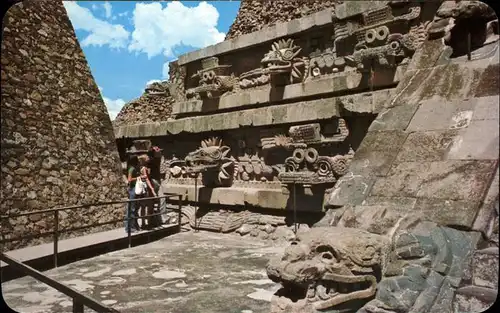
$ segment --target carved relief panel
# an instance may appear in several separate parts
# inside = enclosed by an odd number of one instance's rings
[[[206,98],[210,99],[219,97],[227,91],[231,91],[236,83],[236,79],[231,71],[231,65],[219,65],[219,59],[216,57],[211,57],[201,61],[202,69],[197,71],[196,73],[191,76],[191,80],[193,80],[197,86],[186,90],[186,95],[188,99],[201,99]]]
[[[333,184],[340,176],[344,175],[353,152],[348,141],[349,130],[345,120],[341,118],[337,118],[319,123],[289,126],[278,126],[260,129],[260,131],[240,130],[222,137],[210,137],[201,141],[201,145],[197,149],[189,148],[193,146],[193,142],[186,146],[181,155],[166,157],[163,164],[162,169],[169,178],[180,179],[186,183],[191,184],[190,179],[200,177],[203,185],[210,187],[229,187],[235,184],[254,183],[275,184],[277,189],[282,185],[286,187],[290,184],[298,184],[306,187],[322,184]],[[172,151],[167,147],[164,151]]]

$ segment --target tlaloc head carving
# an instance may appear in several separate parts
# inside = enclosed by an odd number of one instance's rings
[[[323,227],[313,228],[308,232],[299,236],[285,251],[284,256],[270,261],[267,267],[267,271],[269,278],[276,282],[280,282],[283,286],[272,299],[272,312],[317,312],[337,307],[341,308],[344,303],[358,301],[361,306],[375,296],[377,284],[381,278],[386,256],[390,245],[388,239],[359,229]]]

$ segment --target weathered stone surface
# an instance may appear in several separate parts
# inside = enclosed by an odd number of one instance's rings
[[[198,196],[197,200],[203,203],[210,203],[226,205],[245,205],[260,206],[265,204],[266,208],[281,209],[287,208],[286,207],[288,196],[282,194],[281,189],[268,189],[246,188],[239,188],[235,187],[227,188],[209,188],[199,185],[197,187],[197,194],[195,194],[195,185],[182,185],[168,184],[165,188],[170,192],[177,193],[185,195],[185,200],[190,201],[195,201]]]
[[[402,312],[451,312],[454,290],[459,285],[469,261],[468,257],[476,244],[476,237],[453,229],[442,227],[434,227],[427,235],[417,236],[411,232],[404,232],[393,238],[378,235],[354,228],[334,227],[318,227],[298,236],[297,241],[292,243],[281,256],[271,259],[266,268],[268,276],[273,281],[283,283],[285,287],[275,294],[271,302],[272,313],[285,312],[319,312],[331,309],[340,305],[348,305],[350,309],[360,312],[384,312],[386,308],[397,308]],[[381,270],[382,277],[375,277],[372,265]],[[369,284],[359,283],[349,287],[345,283],[359,282],[369,280]],[[306,288],[303,293],[293,293],[300,285]],[[328,292],[332,286],[336,287],[335,292]],[[357,299],[355,306],[351,301]]]
[[[264,313],[268,311],[270,298],[279,287],[266,277],[264,265],[268,258],[282,252],[283,248],[256,238],[247,238],[236,235],[225,235],[202,232],[197,233],[192,232],[178,234],[147,244],[106,254],[90,259],[80,261],[45,272],[45,274],[121,312],[154,312],[191,313],[247,312]],[[11,281],[2,283],[2,294],[10,308],[19,312],[49,312],[58,313],[71,312],[72,299],[28,276]]]
[[[450,148],[448,158],[453,159],[494,160],[499,158],[499,120],[490,119],[488,120],[473,120],[467,128],[460,131],[460,133]]]
[[[10,8],[4,20],[2,42],[2,66],[2,85],[1,125],[2,193],[0,210],[2,215],[33,211],[52,207],[126,198],[126,190],[120,175],[119,159],[109,116],[62,3],[57,1],[24,1]],[[124,207],[116,208],[111,206],[106,208],[88,208],[60,219],[61,225],[81,226],[121,218]],[[52,216],[41,219],[13,219],[2,224],[2,232],[9,238],[45,232],[52,230]],[[48,241],[50,236],[39,239],[5,244],[6,249],[16,248]],[[72,235],[107,229],[116,225],[108,225],[74,233]],[[79,172],[80,181],[74,179],[73,171]]]
[[[445,161],[449,151],[457,137],[457,130],[445,130],[443,131],[428,131],[424,132],[420,131],[409,134],[397,156],[396,162],[412,162],[421,161],[425,162],[434,161]]]
[[[494,238],[496,233],[496,237],[498,237],[498,220],[499,214],[498,210],[499,202],[499,195],[500,169],[498,166],[493,178],[486,195],[483,200],[480,208],[475,220],[473,228],[474,230],[482,233],[486,238],[490,238],[494,242],[498,242],[498,238]]]
[[[168,119],[172,112],[172,105],[174,100],[171,96],[157,95],[150,95],[145,93],[138,98],[124,105],[113,122],[113,126],[117,127],[121,125],[126,125],[161,121]]]
[[[491,65],[486,68],[481,76],[480,81],[477,88],[476,87],[475,97],[495,96],[498,95],[500,87],[500,75],[498,75],[500,70],[498,62]]]
[[[454,301],[454,312],[458,313],[463,312],[484,312],[493,305],[497,297],[498,291],[487,288],[475,286],[469,286],[458,289]]]
[[[136,125],[128,125],[115,128],[115,136],[119,138],[123,137],[132,138],[158,136],[164,136],[168,134],[178,134],[182,132],[190,132],[194,133],[203,132],[214,130],[225,130],[236,129],[243,126],[259,126],[301,122],[305,121],[327,119],[332,117],[339,116],[338,104],[332,99],[320,99],[318,100],[305,101],[298,103],[286,104],[234,112],[221,113],[212,115],[191,117],[175,120],[171,120],[158,123],[152,123]]]
[[[377,180],[372,188],[371,195],[377,196],[412,197],[417,197],[474,201],[480,200],[482,196],[489,184],[487,177],[491,177],[494,172],[494,162],[490,161],[443,161],[441,162],[406,162],[400,163],[392,167],[386,177],[382,177]]]
[[[473,100],[460,100],[449,102],[441,98],[437,98],[422,102],[419,108],[415,114],[408,127],[408,131],[422,131],[435,130],[458,129],[464,128],[468,126],[472,119],[476,102]]]
[[[444,65],[443,61],[451,62],[449,58],[452,53],[452,49],[448,46],[444,45],[443,40],[432,40],[426,41],[414,55],[408,67],[409,72],[411,70],[423,69],[433,67],[437,65]]]
[[[360,75],[348,73],[346,76],[320,78],[316,80],[298,84],[294,84],[285,86],[282,93],[277,93],[269,85],[255,90],[226,94],[221,97],[217,106],[211,107],[204,107],[201,100],[174,103],[172,114],[207,112],[211,112],[238,108],[243,109],[250,106],[261,105],[265,105],[277,101],[296,101],[303,97],[312,96],[348,89],[347,83],[351,75],[353,80],[358,80]],[[348,111],[352,112],[367,113],[378,113],[383,105],[387,101],[389,90],[382,90],[380,91],[361,93],[349,96],[343,96],[332,98],[332,100],[336,101]]]
[[[480,203],[479,201],[458,201],[445,199],[418,198],[415,204],[413,213],[419,216],[423,220],[433,221],[439,225],[456,226],[464,227],[468,229],[472,228]]]
[[[472,281],[474,285],[493,289],[498,291],[499,263],[499,254],[498,247],[497,247],[476,251],[473,258],[472,263]]]
[[[493,96],[489,96],[477,98],[474,99],[476,103],[472,120],[499,120],[500,115],[499,111],[500,105],[500,101],[497,95]]]
[[[214,45],[179,56],[179,64],[181,65],[201,59],[225,53],[231,50],[244,48],[280,38],[281,37],[304,31],[313,27],[318,27],[332,22],[332,10],[327,8],[333,5],[329,1],[325,1],[318,5],[313,6],[312,11],[308,10],[310,14],[303,14],[295,15],[295,21],[289,16],[284,17],[284,19],[275,18],[271,18],[270,24],[282,22],[274,25],[262,24],[254,22],[251,27],[244,31],[238,31],[239,25],[239,20],[243,17],[238,17],[229,31],[225,41],[218,44]],[[280,4],[272,3],[262,3],[258,1],[253,1],[251,7],[257,8],[259,15],[263,13],[262,9],[262,5],[272,8],[272,14],[284,14],[275,7],[284,6],[298,12],[301,12],[299,8],[285,1]],[[245,8],[249,8],[245,2],[240,7],[239,16],[244,15]],[[263,29],[264,26],[270,26]]]
[[[466,65],[453,63],[446,65],[442,65],[427,69],[406,72],[406,77],[402,80],[402,84],[394,91],[395,97],[391,102],[391,105],[419,103],[426,100],[432,100],[436,98],[440,101],[461,101],[472,98],[479,83],[479,78],[485,68],[478,67],[473,63],[478,61],[473,61]]]
[[[354,205],[358,205],[362,203],[364,199],[368,196],[373,185],[375,181],[375,179],[368,176],[358,175],[350,173],[346,175],[339,179],[334,188],[330,196],[327,201],[327,206],[343,206],[349,204]]]
[[[418,104],[412,103],[408,103],[388,108],[383,108],[378,115],[376,119],[370,126],[369,131],[382,131],[401,130],[405,130],[408,126],[418,108]]]
[[[356,152],[353,160],[350,166],[349,170],[358,175],[363,175],[367,177],[372,175],[379,176],[383,176],[387,174],[395,158],[399,151],[400,147],[405,140],[408,134],[402,131],[394,130],[396,131],[369,131]]]

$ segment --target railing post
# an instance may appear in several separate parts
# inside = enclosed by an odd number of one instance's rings
[[[182,230],[181,222],[182,214],[182,195],[179,195],[178,214],[178,226],[179,234]]]
[[[470,61],[472,57],[471,52],[471,34],[470,29],[467,29],[467,57],[468,61]]]
[[[59,221],[58,210],[55,210],[54,213],[54,225],[53,244],[53,253],[54,263],[54,267],[57,268],[58,264],[58,245],[59,225]]]
[[[73,298],[73,307],[72,312],[75,313],[84,313],[84,305],[76,300],[78,299]]]
[[[127,203],[127,217],[126,215],[127,223],[127,230],[128,244],[128,248],[131,248],[131,207],[130,203],[131,205],[130,199]]]
[[[296,183],[294,180],[293,187],[293,211],[294,227],[294,231],[296,235],[297,233],[297,226],[296,209]]]
[[[196,173],[195,180],[195,188],[194,193],[195,200],[194,198],[195,203],[195,207],[194,224],[194,232],[198,232],[197,218],[198,206],[198,184],[197,186],[198,178],[198,173]]]

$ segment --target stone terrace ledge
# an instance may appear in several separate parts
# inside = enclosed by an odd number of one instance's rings
[[[195,61],[256,45],[301,32],[317,27],[327,25],[333,23],[333,10],[329,8],[298,19],[287,22],[279,23],[255,32],[247,34],[213,45],[207,47],[203,49],[191,52],[180,56],[178,60],[178,65],[183,65]],[[359,14],[365,11],[385,5],[389,1],[349,1],[336,6],[335,16],[340,19],[345,19],[351,16]]]
[[[293,34],[302,32],[311,28],[326,25],[332,23],[332,9],[326,9],[302,18],[293,20],[288,22],[278,23],[273,26],[265,28],[259,31],[247,34],[198,50],[179,56],[178,63],[180,66],[198,60],[246,48]]]
[[[115,138],[134,138],[162,136],[184,132],[198,133],[202,132],[235,129],[246,126],[261,126],[283,124],[320,120],[346,115],[350,112],[365,113],[379,113],[389,96],[389,90],[380,90],[375,92],[331,98],[326,98],[258,108],[239,111],[171,120],[159,122],[120,126],[115,128]]]
[[[275,90],[270,86],[261,87],[257,89],[247,90],[237,93],[225,95],[221,97],[217,107],[204,109],[202,100],[195,100],[174,103],[172,110],[172,114],[181,114],[207,112],[215,112],[219,110],[238,109],[243,109],[246,107],[271,103],[278,101],[283,101],[290,102],[299,100],[305,97],[323,97],[334,92],[351,92],[366,87],[362,81],[363,78],[361,74],[353,71],[337,75],[324,77],[316,79],[303,83],[298,83],[286,86],[279,91]],[[387,79],[381,79],[375,82],[373,87],[378,89],[391,87],[403,76],[407,66],[403,65],[397,68],[393,78]],[[366,93],[360,93],[361,98],[365,97]],[[364,105],[360,103],[361,108]],[[357,109],[353,108],[354,112]]]

